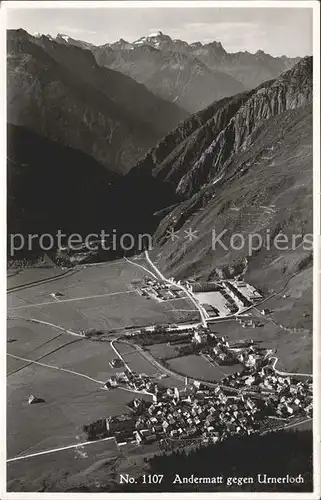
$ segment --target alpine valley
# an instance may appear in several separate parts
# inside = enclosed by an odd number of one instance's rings
[[[313,488],[312,439],[313,222],[312,57],[271,56],[262,51],[228,53],[219,41],[188,43],[159,32],[129,42],[123,39],[98,46],[60,33],[55,37],[9,29],[7,36],[8,134],[8,338],[7,484],[10,492],[227,492],[310,492]],[[78,244],[43,246],[60,232],[81,237]],[[295,478],[277,485],[240,481],[261,476]],[[209,484],[205,477],[225,477],[230,484]],[[22,246],[31,234],[40,236],[32,249]],[[187,481],[172,483],[176,474]]]

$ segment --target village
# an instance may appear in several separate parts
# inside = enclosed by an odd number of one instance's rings
[[[201,283],[191,279],[183,282],[165,278],[151,261],[146,251],[146,257],[156,274],[153,278],[148,277],[134,287],[136,292],[144,297],[158,301],[167,301],[187,298],[195,304],[200,314],[201,322],[174,324],[153,325],[127,332],[111,341],[117,356],[109,365],[116,369],[122,367],[124,371],[116,373],[105,382],[104,390],[119,388],[152,398],[152,402],[136,396],[128,406],[129,413],[108,417],[83,426],[89,440],[113,436],[119,442],[134,442],[139,445],[158,441],[160,447],[169,442],[175,447],[194,440],[205,443],[220,441],[233,434],[246,435],[265,432],[270,429],[283,427],[288,423],[312,417],[312,380],[278,371],[276,367],[277,360],[272,349],[262,349],[250,338],[231,341],[225,336],[220,336],[211,330],[210,325],[225,318],[233,317],[243,328],[260,328],[264,324],[253,317],[249,311],[264,300],[262,293],[241,279],[221,279],[211,282]],[[146,347],[154,344],[183,345],[177,352],[203,357],[212,367],[239,366],[239,370],[223,374],[217,382],[201,380],[186,376],[184,388],[165,386],[160,379],[170,374],[183,375],[167,368],[165,359],[156,364],[164,370],[161,378],[134,372],[114,345],[114,341],[126,343],[146,355]],[[262,316],[271,314],[270,309],[262,309]]]
[[[200,282],[193,279],[178,282],[173,278],[165,278],[146,253],[146,259],[155,275],[130,282],[129,291],[157,303],[186,300],[199,317],[191,320],[164,323],[156,322],[138,327],[130,326],[120,329],[99,330],[94,328],[80,329],[74,333],[93,342],[107,342],[117,357],[107,360],[112,374],[101,382],[104,391],[125,391],[133,394],[133,399],[125,404],[129,411],[103,415],[97,420],[82,423],[86,441],[95,441],[112,437],[120,445],[128,444],[142,446],[155,442],[160,449],[173,449],[196,443],[215,443],[233,435],[247,436],[254,433],[263,433],[293,425],[312,418],[312,376],[282,372],[277,367],[276,350],[264,347],[260,344],[258,332],[253,333],[256,341],[249,337],[249,330],[264,327],[264,316],[270,317],[272,311],[265,307],[253,312],[266,300],[262,292],[241,279],[223,276],[215,281]],[[247,330],[246,336],[235,336],[230,340],[227,334],[218,334],[216,330],[228,320]],[[191,376],[187,362],[174,365],[171,361],[188,359],[191,366],[198,365],[197,374]],[[56,302],[65,300],[63,292],[58,291],[52,294]],[[27,403],[32,404],[43,400],[32,395]]]
[[[106,382],[104,388],[109,391],[118,388],[151,397],[151,401],[136,397],[128,405],[129,413],[105,418],[84,426],[88,439],[98,439],[113,435],[118,442],[134,442],[140,445],[158,441],[160,447],[169,442],[174,446],[181,446],[194,440],[205,443],[220,441],[233,434],[247,435],[281,427],[290,422],[312,417],[312,380],[300,380],[300,377],[279,374],[275,367],[275,360],[268,349],[263,352],[254,347],[251,341],[238,348],[231,347],[226,338],[216,336],[199,325],[190,331],[191,343],[198,352],[208,356],[218,364],[236,360],[243,365],[242,371],[226,376],[218,383],[209,383],[185,378],[185,385],[183,389],[176,387],[165,387],[160,381],[141,373],[136,373],[127,368],[111,377]],[[120,366],[122,362],[116,358],[113,365]]]

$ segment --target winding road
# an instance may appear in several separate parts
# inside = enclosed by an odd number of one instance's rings
[[[274,356],[269,358],[271,360],[273,360],[272,367],[277,374],[281,376],[300,376],[313,378],[313,374],[304,373],[292,372],[287,372],[281,371],[275,368],[276,365],[279,360],[280,359]]]
[[[206,329],[207,327],[207,323],[208,315],[191,292],[185,287],[182,285],[175,282],[175,286],[176,286],[186,293],[184,294],[186,294],[190,299],[198,310],[200,314],[202,324]],[[145,256],[148,263],[153,269],[160,279],[170,285],[173,285],[173,282],[165,277],[152,261],[150,258],[147,250],[145,250]]]

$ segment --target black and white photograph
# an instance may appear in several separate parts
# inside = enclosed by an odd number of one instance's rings
[[[163,498],[164,493],[192,499],[203,493],[206,498],[239,497],[270,498],[320,498],[319,388],[320,278],[320,45],[320,4],[315,1],[221,1],[7,2],[0,4],[3,106],[1,137],[3,205],[2,213],[5,272],[3,278],[2,415],[1,498],[13,500],[47,498],[119,498]]]

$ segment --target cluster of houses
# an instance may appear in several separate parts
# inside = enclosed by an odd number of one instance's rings
[[[194,330],[194,341],[206,354],[223,363],[227,360],[220,355],[224,355],[243,365],[242,371],[231,374],[225,377],[216,385],[194,381],[191,385],[186,378],[184,389],[168,388],[161,384],[156,377],[152,378],[142,373],[138,374],[127,369],[111,377],[105,384],[105,390],[119,387],[140,394],[152,396],[152,402],[135,398],[128,406],[130,413],[97,421],[85,427],[88,439],[95,439],[111,435],[122,441],[134,441],[138,444],[167,440],[198,439],[205,443],[221,440],[232,434],[246,435],[263,431],[270,422],[285,421],[290,418],[312,417],[312,380],[300,381],[298,377],[280,375],[271,363],[271,351],[262,352],[254,347],[252,342],[248,342],[245,347],[233,348],[226,337],[219,337],[200,326]]]
[[[236,316],[236,321],[239,322],[243,329],[244,328],[253,328],[260,327],[264,326],[264,323],[260,321],[256,320],[250,315],[247,315],[243,314],[245,315]]]
[[[197,438],[205,442],[222,440],[232,433],[248,435],[259,429],[260,414],[262,410],[257,403],[243,396],[237,397],[227,397],[219,387],[213,390],[205,387],[192,385],[188,387],[183,391],[178,391],[177,388],[167,390],[159,400],[153,402],[146,411],[139,416],[136,423],[135,437],[138,444],[144,442],[147,436],[149,441],[159,439],[170,439],[177,440]]]
[[[278,377],[278,381],[272,381],[273,376],[270,381],[271,388],[273,383],[281,388],[278,396],[276,399],[273,394],[268,402],[270,406],[275,412],[276,416],[283,418],[295,416],[304,412],[307,418],[312,418],[313,411],[312,390],[312,383],[299,381],[295,383],[287,377],[283,381],[282,377]]]
[[[194,332],[193,339],[194,343],[199,344],[201,348],[200,352],[204,354],[216,364],[224,365],[225,364],[241,364],[245,367],[254,368],[258,370],[269,363],[269,357],[270,351],[264,351],[255,347],[252,339],[250,339],[245,343],[243,345],[239,343],[238,347],[231,345],[227,337],[219,337],[214,333],[203,327],[198,327]]]
[[[235,347],[231,346],[227,338],[223,336],[219,337],[214,333],[203,327],[199,327],[194,331],[193,342],[200,345],[201,349],[200,352],[206,355],[211,360],[217,364],[223,365],[226,364],[236,364],[240,363],[246,367],[249,366],[258,366],[266,363],[265,358],[253,345],[253,340],[250,340],[247,345],[240,347]]]
[[[223,378],[221,382],[234,388],[244,390],[244,388],[259,396],[263,396],[273,416],[281,418],[286,418],[302,414],[306,415],[308,418],[312,416],[312,411],[313,407],[312,402],[312,383],[311,379],[303,381],[293,376],[280,376],[268,365],[259,370],[253,368],[249,368],[239,373],[235,373]]]
[[[139,392],[152,395],[156,394],[160,390],[160,386],[144,373],[140,373],[138,374],[127,369],[122,372],[117,373],[109,378],[104,385],[104,389],[108,390],[114,388],[120,387],[124,387],[133,391],[134,392]]]
[[[104,385],[105,389],[121,388],[137,394],[152,396],[150,401],[136,397],[127,405],[130,412],[112,417],[104,418],[83,427],[89,439],[97,439],[112,435],[120,442],[134,441],[139,444],[168,440],[180,442],[187,440],[199,440],[204,443],[221,441],[232,434],[247,435],[265,430],[269,423],[312,416],[312,380],[302,381],[296,377],[280,375],[271,363],[271,351],[265,351],[256,347],[251,339],[245,343],[230,343],[227,337],[220,337],[201,325],[155,325],[127,334],[135,337],[136,342],[142,343],[161,337],[163,342],[190,342],[190,346],[217,365],[234,364],[242,365],[242,369],[221,379],[218,384],[197,382],[190,383],[186,380],[184,389],[165,387],[156,376],[152,378],[142,373],[136,373],[127,369],[110,377]],[[239,280],[225,280],[220,282],[221,292],[232,307],[244,308],[262,299],[261,294],[249,285]],[[184,292],[172,285],[148,278],[139,289],[139,293],[158,300],[168,300],[181,297]],[[242,326],[258,326],[250,315],[239,316]],[[123,364],[115,358],[109,364],[117,369]],[[193,283],[188,283],[189,290],[193,287]]]
[[[221,384],[241,391],[245,390],[250,393],[267,397],[269,408],[273,409],[273,414],[278,417],[283,418],[287,418],[298,414],[305,413],[308,417],[312,415],[312,380],[299,380],[300,377],[286,376],[280,375],[271,364],[271,350],[263,350],[257,349],[253,344],[251,338],[244,347],[231,347],[227,337],[217,337],[215,334],[207,332],[203,327],[202,331],[198,331],[194,333],[194,341],[202,344],[202,350],[200,351],[218,364],[238,363],[244,366],[241,372],[237,372],[228,375],[221,379]]]
[[[154,382],[146,375],[126,371],[117,375],[117,385],[125,384],[127,388],[153,395],[152,402],[136,398],[128,404],[131,413],[102,419],[84,427],[90,440],[113,435],[119,441],[135,441],[140,444],[167,439],[173,440],[198,439],[205,443],[222,440],[233,434],[246,435],[264,430],[268,418],[285,419],[312,415],[312,384],[295,380],[291,377],[279,377],[275,375],[266,375],[264,370],[257,371],[248,369],[248,373],[237,377],[243,387],[252,387],[260,378],[266,387],[271,386],[273,391],[257,395],[250,392],[240,391],[235,396],[227,395],[224,386],[218,385],[214,388],[200,382],[185,385],[184,389],[167,388]],[[246,378],[254,381],[247,384]],[[227,378],[224,383],[232,381]]]

